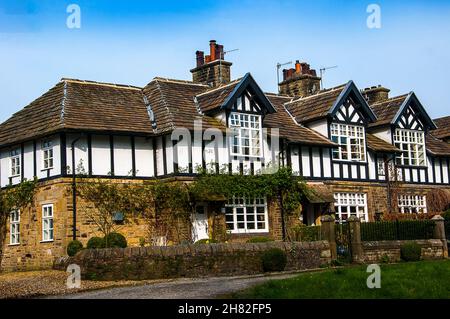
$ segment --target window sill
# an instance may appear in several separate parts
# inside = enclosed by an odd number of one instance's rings
[[[250,235],[265,234],[269,234],[269,230],[259,230],[255,231],[226,231],[230,234],[233,235]]]
[[[19,243],[15,243],[17,244],[8,244],[9,247],[19,246],[22,244]]]
[[[54,169],[54,167],[51,167],[47,168],[41,169],[41,172],[46,171],[48,171]]]
[[[334,163],[349,164],[367,164],[367,161],[348,160],[332,159],[333,164]]]
[[[52,243],[55,241],[53,240],[47,240],[43,241],[40,241],[40,243]]]
[[[16,175],[12,176],[9,176],[9,178],[19,178],[22,176],[20,175]]]

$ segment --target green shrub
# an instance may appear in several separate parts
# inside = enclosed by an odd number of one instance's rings
[[[196,240],[195,244],[205,244],[218,243],[218,241],[213,239],[202,239],[197,241]]]
[[[67,247],[67,254],[72,257],[73,256],[74,256],[80,251],[83,249],[83,245],[80,241],[76,240],[70,241]]]
[[[111,233],[104,237],[105,247],[112,248],[125,248],[127,247],[127,243],[126,239],[122,234],[116,233]]]
[[[419,261],[421,257],[421,246],[416,243],[412,242],[413,243],[407,243],[401,246],[401,259],[405,261]]]
[[[269,242],[273,241],[273,239],[266,237],[262,237],[263,236],[259,237],[254,237],[247,240],[247,243],[260,243]]]
[[[450,221],[450,209],[448,210],[441,214],[441,215],[446,221]]]
[[[387,254],[383,254],[380,259],[381,264],[382,263],[386,263],[384,264],[390,263],[390,258]]]
[[[273,248],[264,252],[262,256],[261,255],[262,264],[264,272],[267,272],[282,271],[285,269],[287,262],[287,257],[285,251],[282,250],[278,248]]]
[[[91,237],[87,243],[87,248],[90,249],[97,249],[104,248],[105,246],[104,239],[100,237]]]

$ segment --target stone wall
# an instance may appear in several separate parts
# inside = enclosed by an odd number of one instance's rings
[[[81,268],[82,278],[100,280],[136,280],[183,277],[197,277],[254,274],[263,273],[261,258],[262,254],[270,248],[280,248],[286,252],[288,259],[286,270],[297,270],[317,268],[330,262],[331,254],[328,242],[290,243],[277,242],[250,244],[231,243],[227,244],[192,245],[184,245],[164,247],[137,247],[122,249],[85,250],[70,258],[66,257],[56,259],[54,269],[65,270],[69,264],[78,264]]]
[[[432,239],[428,240],[402,241],[378,241],[362,242],[364,258],[365,263],[377,263],[382,261],[387,256],[389,262],[397,262],[401,260],[400,249],[403,244],[410,242],[415,242],[422,247],[422,259],[426,260],[441,259],[445,258],[444,247],[443,241],[438,239]]]

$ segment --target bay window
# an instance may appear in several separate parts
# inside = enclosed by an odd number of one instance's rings
[[[397,148],[401,150],[401,154],[396,156],[396,165],[413,166],[425,166],[425,139],[423,131],[418,131],[402,129],[396,129],[394,135],[394,144]]]
[[[225,206],[225,213],[227,229],[230,233],[249,233],[268,232],[268,219],[267,206],[265,198],[233,197]]]
[[[237,113],[234,112],[230,114],[229,122],[232,129],[231,150],[232,155],[260,157],[262,153],[261,143],[262,133],[262,120],[260,115]]]
[[[339,147],[333,150],[333,159],[337,160],[352,161],[365,161],[366,157],[365,144],[365,136],[364,127],[360,126],[336,123],[331,123],[331,140],[335,143],[339,145]]]

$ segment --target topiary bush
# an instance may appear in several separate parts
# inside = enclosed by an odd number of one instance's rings
[[[91,237],[87,243],[87,249],[97,249],[104,248],[105,246],[104,239],[100,237]]]
[[[105,247],[110,248],[126,248],[127,246],[127,241],[125,237],[121,234],[117,233],[111,233],[104,237]]]
[[[273,239],[266,237],[254,237],[249,239],[248,238],[247,243],[260,243],[269,242],[273,241]]]
[[[80,241],[76,240],[70,241],[67,247],[67,253],[70,257],[74,256],[80,251],[83,249],[83,245]]]
[[[197,241],[193,244],[205,244],[218,243],[218,241],[213,239],[202,239]]]
[[[264,252],[262,256],[261,257],[262,264],[264,272],[269,272],[282,271],[285,269],[287,262],[287,257],[285,251],[282,250],[278,248],[273,248]]]
[[[421,246],[416,243],[412,242],[413,243],[407,243],[401,246],[400,253],[401,251],[401,259],[405,261],[419,261],[421,258]]]

